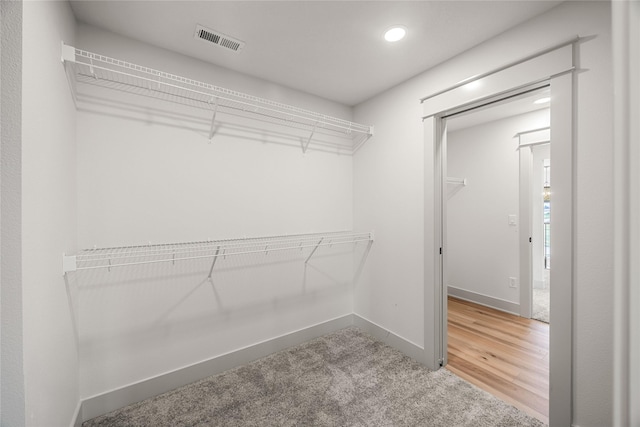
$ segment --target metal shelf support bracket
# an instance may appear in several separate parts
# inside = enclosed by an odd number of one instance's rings
[[[217,246],[213,261],[208,275],[208,279],[211,280],[212,280],[212,273],[218,257],[220,250],[220,246]]]
[[[215,133],[215,121],[217,113],[218,107],[218,99],[216,96],[215,100],[215,104],[211,121],[211,125],[209,135],[209,141],[211,144],[211,141]]]
[[[306,152],[311,141],[316,130],[318,123],[317,121],[314,125],[314,126],[308,139],[307,140],[306,144],[304,144],[302,148],[303,150],[303,154],[306,153]]]
[[[69,256],[63,253],[63,276],[64,276],[69,272],[75,272],[77,269],[76,255],[71,256]]]
[[[309,255],[305,261],[305,264],[307,264],[309,260],[314,254],[324,239],[324,237],[322,237],[318,242]]]
[[[76,61],[75,52],[75,48],[71,46],[64,44],[64,40],[60,43],[62,44],[61,49],[61,61],[64,62],[66,61],[75,63]]]

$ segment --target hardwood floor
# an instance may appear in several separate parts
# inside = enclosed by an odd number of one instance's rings
[[[548,424],[549,352],[549,325],[535,320],[527,319],[469,302],[449,297],[448,302],[448,362],[447,369],[459,376],[522,410],[532,416]]]

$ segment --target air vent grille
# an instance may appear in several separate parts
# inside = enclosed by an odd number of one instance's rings
[[[195,38],[202,40],[227,49],[237,52],[241,50],[244,46],[245,42],[234,38],[217,31],[204,27],[200,25],[196,25]]]

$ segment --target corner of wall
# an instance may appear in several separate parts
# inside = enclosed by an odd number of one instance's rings
[[[0,283],[0,342],[0,425],[25,425],[25,403],[23,349],[22,254],[21,182],[22,118],[21,98],[22,88],[22,32],[23,2],[1,2],[0,7],[0,161],[2,165],[0,172]]]
[[[60,60],[60,41],[73,44],[75,35],[75,18],[68,1],[51,2],[23,2],[22,55],[22,79],[21,206],[22,236],[20,236],[21,248],[23,343],[25,425],[68,425],[75,422],[74,417],[79,404],[79,381],[78,340],[71,298],[61,272],[61,254],[75,251],[77,231],[76,202],[76,111],[64,67]]]

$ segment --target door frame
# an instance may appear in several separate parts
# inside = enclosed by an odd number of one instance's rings
[[[523,147],[519,144],[518,148],[519,154],[519,218],[520,222],[519,237],[519,259],[520,281],[520,316],[527,318],[531,318],[532,312],[533,275],[532,244],[531,240],[533,232],[532,197],[533,154],[530,147]]]
[[[535,192],[533,179],[534,175],[533,152],[535,146],[551,143],[549,133],[550,127],[536,129],[520,132],[516,134],[518,138],[519,162],[519,206],[520,230],[519,249],[520,273],[520,317],[532,318],[534,279],[533,269],[534,265],[533,258],[533,243],[531,239],[535,239],[539,236],[534,236],[534,224],[533,220],[534,204],[533,199]],[[535,138],[535,142],[523,142],[523,135],[532,135],[540,134],[542,139]]]
[[[446,278],[447,250],[443,224],[446,202],[443,197],[446,180],[446,165],[443,161],[447,151],[443,144],[446,127],[445,116],[502,99],[538,86],[549,85],[552,105],[549,123],[555,140],[551,148],[551,156],[554,160],[554,209],[551,214],[556,230],[553,236],[554,262],[551,310],[554,314],[554,326],[550,330],[550,367],[549,418],[550,426],[570,425],[573,411],[572,374],[574,247],[574,169],[574,134],[573,95],[574,45],[579,39],[575,38],[559,44],[494,71],[488,72],[422,99],[425,114],[423,118],[425,145],[425,170],[424,183],[425,198],[424,249],[425,282],[424,287],[424,362],[431,370],[446,365]]]
[[[613,411],[615,427],[640,424],[640,377],[640,368],[635,361],[640,360],[640,270],[637,266],[637,261],[640,257],[640,228],[636,220],[640,215],[640,152],[636,142],[640,134],[640,124],[637,120],[640,110],[640,9],[640,3],[632,1],[612,2],[612,21],[614,85],[614,182],[614,359],[614,404]]]

